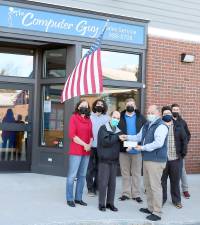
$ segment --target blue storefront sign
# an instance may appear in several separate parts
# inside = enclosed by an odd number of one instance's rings
[[[82,37],[89,38],[96,38],[100,33],[105,25],[105,21],[100,19],[87,18],[79,16],[67,15],[63,13],[59,13],[49,12],[24,8],[14,7],[4,5],[0,5],[0,27],[20,29],[39,32],[52,33],[62,35],[66,35]],[[104,40],[120,42],[138,45],[144,45],[145,27],[142,25],[136,25],[114,22],[110,21],[107,29],[104,35]]]

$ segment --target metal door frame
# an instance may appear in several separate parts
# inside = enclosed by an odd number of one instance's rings
[[[23,90],[29,90],[29,99],[28,118],[28,124],[8,124],[4,124],[0,123],[0,129],[1,129],[6,126],[8,130],[13,130],[13,125],[14,125],[14,131],[27,131],[27,150],[26,161],[13,161],[15,160],[9,161],[0,161],[0,172],[3,171],[7,171],[11,172],[11,171],[15,172],[20,171],[20,172],[24,171],[30,171],[31,167],[32,145],[32,136],[33,122],[32,124],[33,116],[33,98],[34,94],[33,92],[34,88],[33,84],[29,84],[11,83],[4,83],[0,82],[0,89],[4,89]]]

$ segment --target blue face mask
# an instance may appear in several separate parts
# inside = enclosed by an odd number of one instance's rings
[[[170,122],[172,119],[172,115],[164,115],[162,118],[163,121],[166,122]]]
[[[110,122],[111,124],[111,126],[116,127],[118,126],[119,122],[119,120],[114,118],[112,118]]]

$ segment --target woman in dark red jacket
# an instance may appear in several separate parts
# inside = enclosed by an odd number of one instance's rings
[[[89,160],[91,146],[93,138],[92,133],[92,124],[90,118],[90,110],[88,102],[86,100],[82,100],[77,103],[74,114],[71,117],[69,123],[69,136],[70,140],[69,157],[69,166],[67,180],[66,190],[66,194],[67,204],[72,207],[75,207],[75,203],[80,205],[87,206],[87,204],[82,201],[82,197],[85,180],[86,173]],[[75,178],[77,178],[75,197],[75,199],[73,195],[74,183]]]

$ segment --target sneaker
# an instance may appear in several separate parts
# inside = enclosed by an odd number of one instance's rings
[[[156,221],[161,220],[161,217],[158,216],[154,214],[152,214],[148,216],[145,218],[152,221]]]
[[[139,211],[147,214],[152,214],[152,212],[147,208],[140,208]]]
[[[94,193],[96,192],[88,191],[88,196],[93,197],[95,197],[96,194]]]
[[[183,194],[183,196],[187,199],[191,198],[190,197],[190,195],[188,191],[184,191]]]
[[[139,203],[142,203],[144,201],[139,197],[134,198],[132,199]]]
[[[181,209],[183,207],[181,203],[173,203],[173,204],[177,209]]]
[[[119,200],[123,201],[127,200],[131,199],[130,198],[124,195],[123,194],[120,198],[119,196]]]

